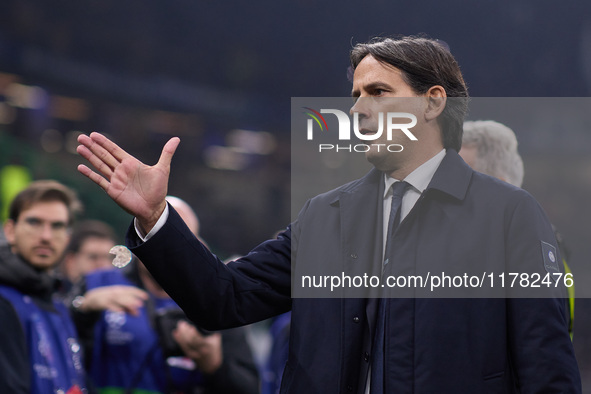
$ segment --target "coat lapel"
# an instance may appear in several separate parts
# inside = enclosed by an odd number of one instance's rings
[[[381,272],[383,241],[383,173],[373,168],[364,178],[341,191],[338,200],[334,202],[340,209],[341,246],[342,260],[344,262],[343,271],[350,276],[357,275],[377,275]],[[343,304],[344,310],[365,311],[370,332],[373,332],[373,323],[375,319],[375,306],[373,302],[368,303],[366,299],[377,296],[370,291],[379,289],[367,288],[365,293],[359,298],[343,298]]]

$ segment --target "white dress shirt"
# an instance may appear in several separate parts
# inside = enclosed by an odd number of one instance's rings
[[[411,172],[404,180],[410,185],[403,196],[400,211],[400,222],[404,219],[412,209],[425,189],[431,181],[434,175],[445,155],[445,150],[441,150],[440,152]],[[383,202],[383,244],[385,249],[387,237],[388,222],[391,208],[392,196],[392,190],[391,186],[396,182],[401,181],[390,177],[385,174],[384,176],[385,182]]]

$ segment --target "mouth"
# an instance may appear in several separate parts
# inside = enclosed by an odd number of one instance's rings
[[[42,246],[43,247],[38,247],[34,248],[35,253],[40,256],[49,256],[53,254],[54,252],[53,248]]]
[[[376,131],[368,129],[361,129],[359,130],[360,134],[365,135],[372,135],[376,134]]]

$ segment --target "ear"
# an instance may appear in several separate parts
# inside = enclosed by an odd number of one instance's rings
[[[15,237],[15,222],[11,219],[7,219],[4,224],[3,228],[6,239],[10,245],[14,245]]]
[[[429,121],[433,120],[440,116],[444,109],[446,105],[447,96],[444,88],[439,85],[435,85],[430,88],[425,94],[426,98],[427,96],[428,104],[425,113],[425,119]]]

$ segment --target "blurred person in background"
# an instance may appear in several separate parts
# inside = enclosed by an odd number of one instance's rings
[[[476,171],[492,176],[513,185],[517,187],[521,187],[524,176],[524,168],[522,159],[518,152],[518,143],[514,132],[508,127],[500,123],[490,120],[483,121],[465,121],[463,127],[462,146],[459,153],[466,163]]]
[[[139,260],[135,259],[124,268],[98,271],[85,276],[79,291],[82,296],[75,297],[73,303],[76,321],[87,352],[87,368],[93,383],[100,393],[123,393],[144,389],[146,393],[203,393],[220,394],[224,393],[247,394],[259,392],[258,373],[243,328],[232,329],[220,332],[209,332],[199,329],[189,322],[177,305],[156,282]],[[195,213],[184,200],[168,196],[167,201],[176,208],[196,236],[199,222]]]
[[[476,121],[465,121],[463,129],[462,146],[459,153],[466,163],[477,171],[496,178],[520,188],[522,187],[524,176],[524,168],[523,161],[519,153],[517,137],[512,129],[498,122],[490,120],[480,120]],[[574,307],[575,299],[575,288],[572,286],[567,288],[568,292],[567,307],[567,314],[569,334],[573,338]],[[566,273],[572,273],[568,264],[568,253],[561,235],[553,225],[564,268]]]
[[[72,285],[76,283],[85,275],[91,272],[102,269],[112,268],[113,255],[109,253],[112,247],[116,245],[116,236],[112,227],[104,222],[96,220],[86,220],[80,222],[74,226],[70,240],[60,267],[63,278],[62,291],[66,294],[71,291]]]
[[[289,342],[291,323],[291,312],[287,312],[273,318],[269,331],[271,339],[271,348],[263,367],[263,372],[261,394],[278,394],[280,389],[284,369],[288,358],[289,348]]]
[[[271,318],[268,332],[271,342],[270,349],[262,365],[261,394],[275,394],[279,393],[284,369],[288,358],[289,348],[289,342],[291,323],[291,311]],[[271,237],[275,239],[280,235],[282,231],[278,231]],[[237,260],[240,256],[234,256],[232,260]]]
[[[76,213],[82,208],[74,192],[56,181],[43,180],[32,183],[15,197],[9,208],[9,217],[3,226],[7,243],[0,247],[0,319],[2,326],[0,333],[0,392],[14,394],[81,393],[87,388],[81,350],[75,328],[67,310],[62,303],[53,300],[57,280],[49,274],[61,258],[70,238],[70,230]]]

